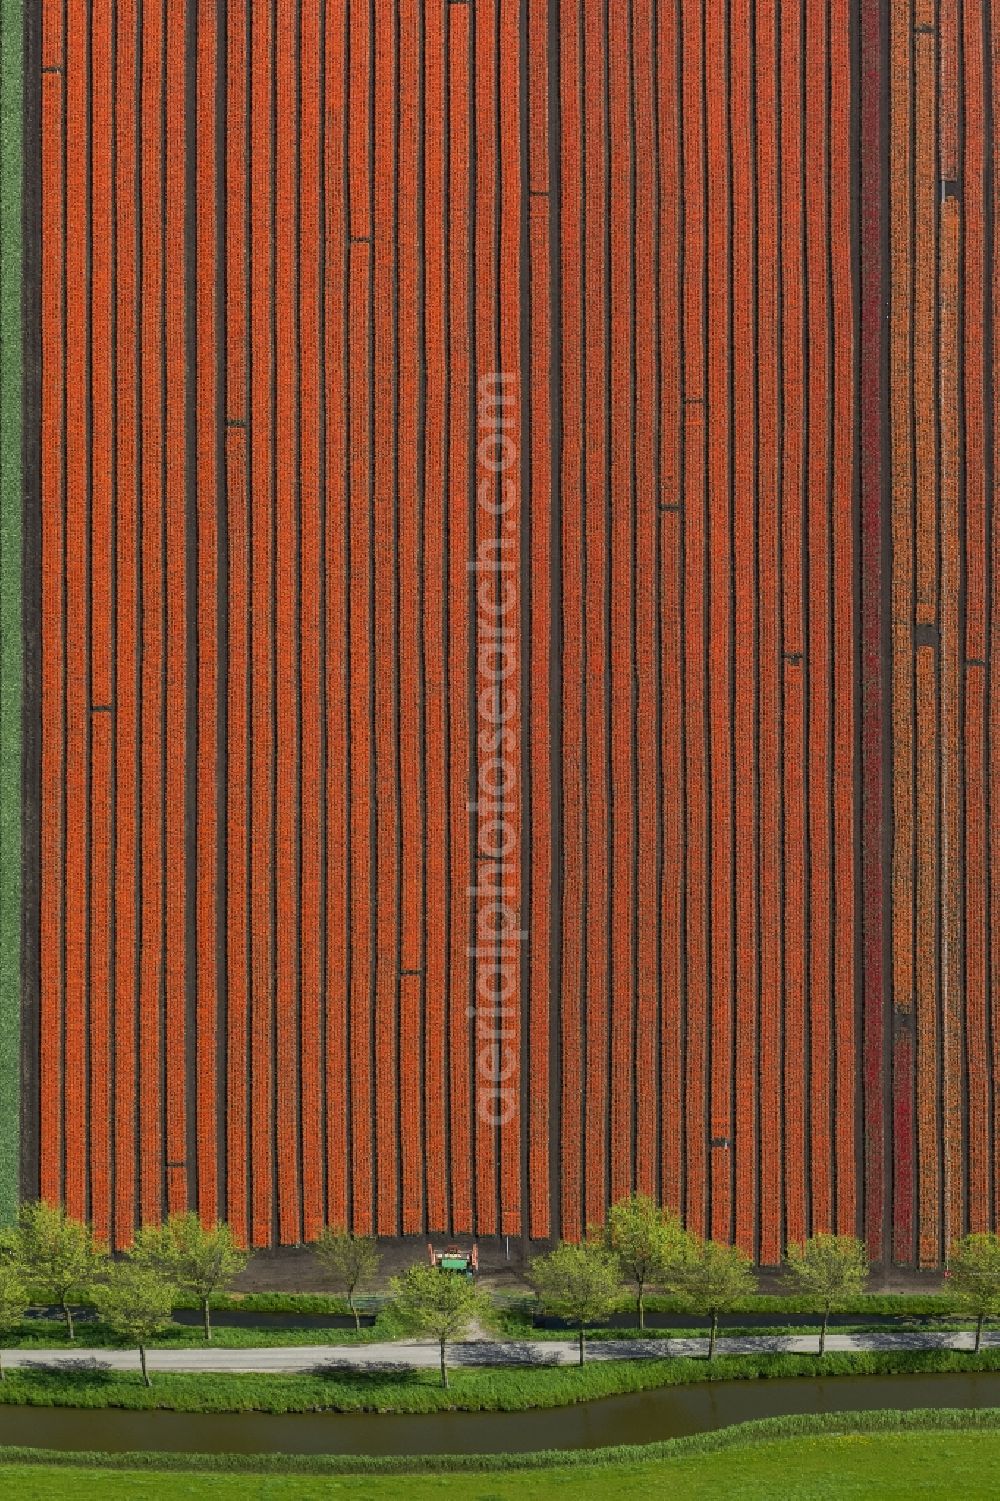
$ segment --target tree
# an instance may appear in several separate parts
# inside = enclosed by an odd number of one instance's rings
[[[606,1230],[606,1243],[618,1259],[623,1279],[633,1284],[636,1291],[636,1307],[638,1327],[644,1329],[644,1295],[649,1286],[657,1280],[663,1267],[668,1264],[673,1247],[682,1231],[678,1220],[670,1211],[662,1209],[649,1197],[638,1193],[613,1205],[609,1212]]]
[[[196,1299],[201,1310],[206,1341],[212,1338],[210,1300],[214,1294],[227,1286],[246,1267],[248,1255],[227,1224],[217,1223],[206,1228],[193,1211],[172,1214],[161,1227],[145,1227],[135,1237],[134,1260],[167,1278],[181,1293]]]
[[[404,1327],[415,1333],[436,1339],[439,1343],[441,1382],[443,1387],[449,1387],[446,1360],[446,1345],[464,1335],[473,1321],[488,1314],[490,1307],[488,1296],[479,1290],[470,1279],[429,1266],[417,1265],[409,1269],[405,1275],[391,1279],[390,1290],[395,1302],[395,1309]]]
[[[74,1320],[68,1297],[72,1291],[88,1286],[97,1273],[106,1254],[104,1250],[95,1240],[89,1226],[68,1216],[63,1208],[40,1201],[23,1205],[19,1215],[17,1235],[17,1257],[30,1284],[37,1287],[47,1299],[62,1309],[70,1340],[75,1338]]]
[[[355,1294],[360,1287],[373,1281],[377,1274],[381,1258],[374,1238],[352,1235],[347,1230],[330,1226],[325,1228],[312,1247],[328,1277],[337,1288],[345,1292],[357,1329],[360,1329],[360,1316],[355,1301]]]
[[[115,1333],[134,1344],[138,1349],[144,1384],[150,1386],[151,1382],[147,1367],[146,1348],[148,1341],[170,1324],[177,1287],[171,1280],[148,1264],[129,1258],[110,1262],[104,1277],[94,1288],[94,1299],[100,1319]]]
[[[616,1253],[592,1239],[579,1244],[562,1242],[552,1252],[534,1259],[527,1276],[546,1312],[572,1322],[578,1329],[580,1366],[585,1362],[585,1326],[608,1316],[619,1303],[623,1292],[620,1260]]]
[[[817,1301],[822,1309],[822,1319],[819,1339],[819,1355],[824,1355],[830,1313],[835,1303],[845,1298],[858,1295],[863,1291],[868,1275],[868,1260],[866,1247],[859,1239],[844,1235],[818,1234],[802,1243],[789,1244],[786,1260],[786,1272],[799,1291]]]
[[[754,1281],[749,1259],[739,1247],[703,1240],[687,1231],[683,1240],[679,1240],[674,1255],[662,1273],[664,1285],[694,1312],[711,1319],[708,1355],[709,1360],[714,1357],[719,1314],[732,1308],[740,1300],[754,1291]]]
[[[6,1334],[16,1327],[22,1320],[29,1301],[27,1289],[20,1266],[12,1258],[4,1258],[0,1263],[0,1334]],[[0,1380],[4,1379],[4,1370],[0,1360]]]
[[[1000,1237],[992,1233],[978,1233],[965,1236],[952,1244],[945,1274],[958,1304],[976,1318],[975,1351],[980,1351],[983,1326],[987,1317],[995,1317],[1000,1311]]]

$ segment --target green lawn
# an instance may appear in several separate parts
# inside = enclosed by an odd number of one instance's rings
[[[574,1468],[522,1473],[385,1476],[264,1476],[150,1472],[12,1466],[0,1471],[5,1491],[23,1501],[54,1501],[60,1497],[101,1495],[102,1501],[168,1501],[184,1497],[217,1498],[221,1501],[250,1501],[257,1498],[291,1501],[332,1497],[370,1498],[374,1501],[452,1501],[536,1501],[583,1496],[619,1501],[675,1496],[686,1501],[716,1501],[738,1497],[742,1501],[822,1501],[832,1498],[868,1497],[883,1501],[916,1497],[983,1498],[1000,1495],[1000,1432],[910,1432],[776,1440],[709,1453],[613,1467]]]

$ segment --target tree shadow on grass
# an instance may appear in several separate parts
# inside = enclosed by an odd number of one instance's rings
[[[388,1362],[379,1362],[360,1366],[352,1362],[333,1359],[319,1363],[309,1369],[309,1374],[320,1379],[340,1380],[346,1377],[352,1384],[376,1391],[401,1384],[417,1384],[426,1378],[427,1369]]]
[[[54,1363],[46,1363],[42,1361],[29,1361],[12,1369],[7,1373],[29,1378],[36,1388],[53,1390],[64,1389],[68,1386],[82,1387],[108,1384],[132,1373],[117,1369],[94,1358],[82,1358]]]

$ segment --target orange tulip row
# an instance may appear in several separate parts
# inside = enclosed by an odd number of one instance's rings
[[[468,710],[470,630],[468,562],[475,550],[468,506],[459,499],[468,494],[469,442],[474,426],[469,318],[469,301],[472,272],[471,213],[471,29],[467,10],[459,6],[448,12],[448,67],[450,78],[447,125],[449,148],[448,221],[448,323],[450,332],[448,409],[450,416],[446,462],[448,478],[449,638],[446,644],[449,689],[448,726],[450,748],[449,813],[449,853],[451,888],[456,903],[450,927],[448,1040],[450,1063],[449,1095],[451,1212],[455,1231],[469,1232],[473,1225],[472,1162],[472,1102],[469,1056],[469,1011],[473,998],[471,961],[468,955],[468,891],[475,881],[470,828],[468,771],[472,730]]]
[[[444,620],[429,604],[446,597],[447,444],[448,428],[446,415],[448,372],[447,317],[445,140],[447,129],[445,79],[445,20],[443,10],[432,7],[425,12],[424,150],[426,203],[441,205],[436,211],[428,207],[424,223],[426,380],[424,462],[424,598],[427,603],[422,624],[422,647],[425,665],[425,728],[427,936],[425,959],[424,998],[425,1011],[423,1149],[426,1178],[426,1212],[428,1229],[446,1230],[449,1223],[446,1109],[447,1008],[449,996],[449,964],[444,896],[449,866],[447,752],[449,743],[447,637]]]
[[[965,1064],[965,975],[962,954],[961,891],[967,873],[962,829],[964,800],[962,707],[965,671],[960,615],[964,497],[961,492],[962,453],[959,423],[960,351],[959,340],[961,232],[957,199],[949,198],[939,205],[939,252],[938,395],[940,502],[939,535],[940,644],[938,648],[941,800],[940,819],[942,1071],[943,1205],[945,1247],[961,1237],[965,1230],[965,1120],[969,1104]],[[957,131],[955,91],[949,90],[947,102],[942,98],[939,120],[945,166],[957,172],[957,141],[948,142],[949,124]],[[943,7],[942,63],[952,75],[956,58],[954,4]]]
[[[758,1078],[756,1066],[758,932],[756,925],[755,779],[759,771],[755,742],[755,717],[759,709],[754,660],[758,613],[758,591],[767,588],[752,566],[756,549],[757,506],[754,493],[757,486],[754,388],[757,372],[753,279],[735,273],[732,278],[733,411],[731,440],[734,477],[732,531],[735,568],[733,625],[735,651],[732,672],[734,699],[733,739],[735,931],[734,1019],[736,1088],[732,1153],[735,1157],[733,1232],[737,1244],[752,1254],[758,1213],[756,1193]],[[753,80],[750,0],[737,0],[732,14],[732,267],[750,264],[753,256],[754,170],[755,141],[751,139]]]
[[[549,584],[551,571],[548,519],[551,505],[551,454],[548,403],[531,402],[530,459],[530,504],[523,507],[530,530],[531,570],[530,601],[525,601],[524,642],[529,655],[530,793],[532,854],[531,864],[529,981],[525,1019],[529,1040],[528,1096],[529,1196],[527,1232],[537,1240],[550,1234],[549,1176],[550,888],[551,879],[549,745],[559,715],[550,724],[550,667],[548,649],[550,618]],[[530,385],[532,392],[543,389],[548,377],[550,353],[549,289],[551,278],[548,197],[539,196],[549,190],[548,153],[547,5],[541,0],[528,0],[528,182],[521,187],[539,191],[529,202]]]
[[[659,753],[655,732],[655,708],[660,698],[657,607],[658,531],[657,449],[660,414],[657,383],[660,330],[654,317],[636,319],[634,401],[636,490],[634,531],[635,595],[636,707],[629,717],[637,747],[636,809],[638,819],[636,861],[637,996],[635,1080],[652,1080],[659,1072],[658,1044],[660,1023],[658,822],[660,814]],[[635,231],[633,237],[635,280],[632,296],[636,307],[657,307],[657,196],[661,172],[656,135],[655,59],[659,43],[655,33],[655,7],[651,0],[640,0],[634,7],[631,55],[634,78],[635,177],[634,182]],[[658,1132],[658,1093],[637,1083],[635,1188],[652,1196],[657,1192]],[[674,458],[675,433],[667,432],[664,443],[667,469]],[[641,718],[652,712],[652,724],[644,729]]]
[[[584,1061],[582,1057],[584,976],[584,896],[585,842],[583,759],[585,712],[583,688],[585,597],[591,606],[598,596],[586,593],[583,530],[584,459],[582,442],[584,389],[581,308],[584,296],[582,223],[583,177],[583,37],[579,0],[560,0],[560,70],[563,139],[561,145],[562,198],[561,223],[562,344],[563,380],[563,434],[560,481],[563,500],[560,545],[563,603],[562,703],[554,708],[554,729],[562,735],[563,779],[562,946],[559,967],[562,989],[559,999],[561,1071],[560,1214],[564,1237],[579,1237],[584,1225],[583,1182]]]
[[[247,370],[248,353],[247,156],[247,82],[246,0],[230,0],[227,11],[226,84],[226,244],[216,248],[226,263],[226,374],[225,497],[228,546],[226,817],[228,827],[226,885],[226,1217],[240,1243],[249,1244],[248,1159],[249,1005],[250,788],[249,783],[251,635],[249,491],[247,424],[249,413]]]
[[[220,248],[212,216],[200,219],[196,252],[200,338],[197,351],[197,527],[198,549],[197,601],[198,619],[197,688],[198,698],[196,924],[196,1049],[199,1062],[196,1077],[196,1197],[199,1211],[208,1224],[219,1218],[217,1131],[217,1039],[218,991],[216,965],[218,817],[216,776],[221,754],[217,705],[219,686],[216,616],[219,577],[217,539],[219,496],[216,478],[217,394],[215,321],[217,308],[215,268]],[[196,122],[197,182],[199,201],[209,202],[215,199],[221,166],[215,152],[215,118],[217,79],[216,49],[200,26],[196,67],[197,111]],[[207,0],[198,6],[202,23],[206,20]]]
[[[370,427],[372,394],[367,381],[367,360],[353,364],[349,368],[349,438],[346,463],[349,500],[348,528],[351,563],[347,603],[350,700],[342,705],[348,726],[346,734],[338,735],[335,722],[329,721],[327,753],[328,782],[340,776],[339,766],[349,763],[351,780],[350,825],[348,830],[351,907],[340,906],[340,891],[328,846],[328,898],[337,902],[328,912],[328,971],[350,944],[349,1051],[351,1078],[351,1178],[356,1232],[370,1234],[374,1225],[372,1168],[374,1103],[371,1050],[373,959],[371,837],[370,822],[375,792],[372,771],[374,750],[369,719],[374,663],[368,610],[372,584],[373,548],[369,525],[369,490],[371,479]],[[357,339],[367,335],[373,306],[369,246],[353,243],[348,254],[348,318]],[[333,533],[345,523],[327,497],[327,576],[338,553]],[[328,628],[327,678],[328,712],[343,691],[335,653],[330,653]],[[328,1126],[339,1085],[339,1067],[335,1076],[328,1072],[327,1099]],[[328,1139],[328,1184],[335,1184],[338,1171]],[[327,445],[335,439],[328,406]],[[363,72],[365,53],[363,46],[358,52],[358,75]],[[367,195],[359,196],[359,210],[368,213]],[[338,176],[331,161],[327,179],[332,183]],[[328,584],[328,601],[337,598],[332,582]],[[330,1048],[332,1017],[328,1016],[327,1037]],[[327,359],[328,379],[337,362]],[[367,109],[366,98],[351,109]],[[331,1199],[344,1197],[343,1187]],[[352,158],[351,182],[356,174]],[[328,473],[332,456],[328,446]]]
[[[989,619],[987,590],[989,471],[986,456],[987,425],[984,399],[989,378],[985,342],[987,294],[986,179],[985,95],[988,65],[983,37],[971,26],[963,34],[962,94],[965,100],[961,212],[965,230],[962,238],[963,342],[961,386],[964,405],[965,483],[965,664],[985,662]],[[986,722],[987,674],[983,666],[965,668],[965,943],[966,969],[964,1003],[967,1036],[968,1084],[969,1229],[977,1233],[990,1229],[990,1192],[994,1179],[990,1139],[991,1074],[987,1006],[990,924],[987,900],[988,847]]]
[[[251,656],[250,918],[250,1244],[265,1245],[272,1235],[274,1199],[273,1127],[276,1093],[284,1084],[273,1077],[274,945],[274,793],[275,728],[273,724],[274,640],[272,617],[275,599],[274,557],[275,525],[273,397],[275,370],[271,323],[276,292],[271,247],[276,228],[273,211],[274,146],[270,127],[274,91],[274,14],[271,8],[253,18],[253,46],[247,60],[250,77],[249,126],[249,205],[250,221],[247,247],[249,294],[248,333],[251,380],[248,390]]]
[[[277,130],[274,152],[274,303],[275,590],[274,601],[275,662],[274,693],[280,739],[276,746],[274,882],[275,886],[276,1180],[278,1236],[283,1243],[293,1242],[301,1236],[301,1152],[300,1073],[302,1054],[297,976],[300,945],[299,863],[301,858],[299,821],[304,805],[299,773],[304,717],[298,682],[298,595],[305,569],[310,593],[318,586],[318,560],[314,548],[306,555],[300,517],[302,471],[297,377],[300,364],[296,219],[299,177],[299,142],[291,129]],[[276,0],[274,104],[278,119],[301,118],[296,30],[299,6],[291,0]]]
[[[113,187],[110,154],[91,153],[90,253],[90,634],[79,643],[85,652],[89,644],[90,703],[112,706],[115,633],[112,608],[114,563],[113,537],[114,451],[114,342]],[[107,1240],[111,1223],[111,1119],[113,840],[112,806],[114,793],[113,728],[109,712],[90,715],[89,986],[89,1215],[101,1240]],[[110,138],[113,101],[111,6],[99,3],[91,8],[91,129],[96,140]]]
[[[165,96],[164,185],[165,222],[161,223],[161,211],[150,208],[150,232],[162,232],[166,248],[163,272],[164,374],[165,421],[163,426],[165,579],[164,607],[166,668],[165,701],[164,861],[169,876],[164,885],[164,969],[166,1137],[166,1205],[170,1212],[186,1209],[188,1196],[187,1149],[186,854],[186,832],[187,592],[196,590],[196,580],[188,578],[186,563],[186,471],[185,432],[187,391],[185,218],[186,214],[185,113],[183,82],[186,71],[185,0],[165,0]]]
[[[634,878],[637,853],[632,823],[637,795],[632,773],[634,641],[633,637],[635,530],[633,487],[636,463],[633,440],[633,287],[634,216],[631,128],[632,111],[630,18],[627,8],[611,6],[606,41],[608,77],[607,128],[609,159],[605,210],[609,227],[606,340],[610,371],[608,382],[608,481],[613,502],[606,536],[608,592],[607,617],[609,658],[608,749],[612,795],[610,825],[608,909],[609,915],[610,1132],[607,1192],[614,1201],[632,1191],[633,1052],[635,992],[633,972],[633,938],[636,934]]]
[[[914,1130],[913,1113],[913,1048],[912,1037],[908,1029],[897,1032],[893,1050],[893,1136],[894,1150],[893,1173],[893,1253],[896,1261],[905,1262],[912,1258],[914,1225],[913,1210]]]
[[[332,892],[328,897],[329,919],[323,911],[323,810],[325,805],[331,881],[342,892],[346,865],[346,801],[341,757],[335,757],[331,784],[324,787],[321,733],[324,700],[321,604],[324,597],[323,561],[325,556],[328,581],[326,599],[331,620],[326,639],[344,643],[345,580],[343,515],[327,530],[334,554],[325,554],[320,501],[323,470],[343,484],[346,433],[342,371],[337,368],[330,382],[327,455],[321,453],[321,327],[315,311],[320,304],[322,276],[320,101],[325,60],[321,54],[320,0],[308,0],[301,8],[299,48],[301,76],[299,96],[298,319],[300,400],[299,461],[300,596],[297,620],[300,648],[301,783],[300,790],[300,1024],[301,1156],[300,1183],[303,1239],[314,1240],[325,1223],[346,1223],[341,1193],[330,1191],[329,1215],[324,1201],[323,1058],[323,995],[341,1055],[331,1060],[332,1106],[341,1135],[332,1145],[340,1183],[345,1179],[346,1138],[342,1054],[346,1014],[342,924]],[[329,275],[335,299],[330,314],[340,329],[345,317],[343,286],[347,252],[341,172],[332,191],[331,216],[338,229]],[[327,652],[328,684],[324,702],[329,725],[342,731],[347,725],[345,650]],[[334,935],[327,984],[322,972],[324,922]]]

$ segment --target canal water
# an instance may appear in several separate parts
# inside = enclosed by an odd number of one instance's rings
[[[84,1410],[70,1408],[0,1406],[0,1443],[74,1450],[129,1451],[139,1450],[254,1453],[463,1454],[594,1448],[619,1444],[643,1444],[771,1416],[928,1407],[1000,1407],[1000,1373],[809,1378],[705,1382],[624,1395],[570,1406],[522,1413],[350,1414],[189,1414],[164,1411]]]

